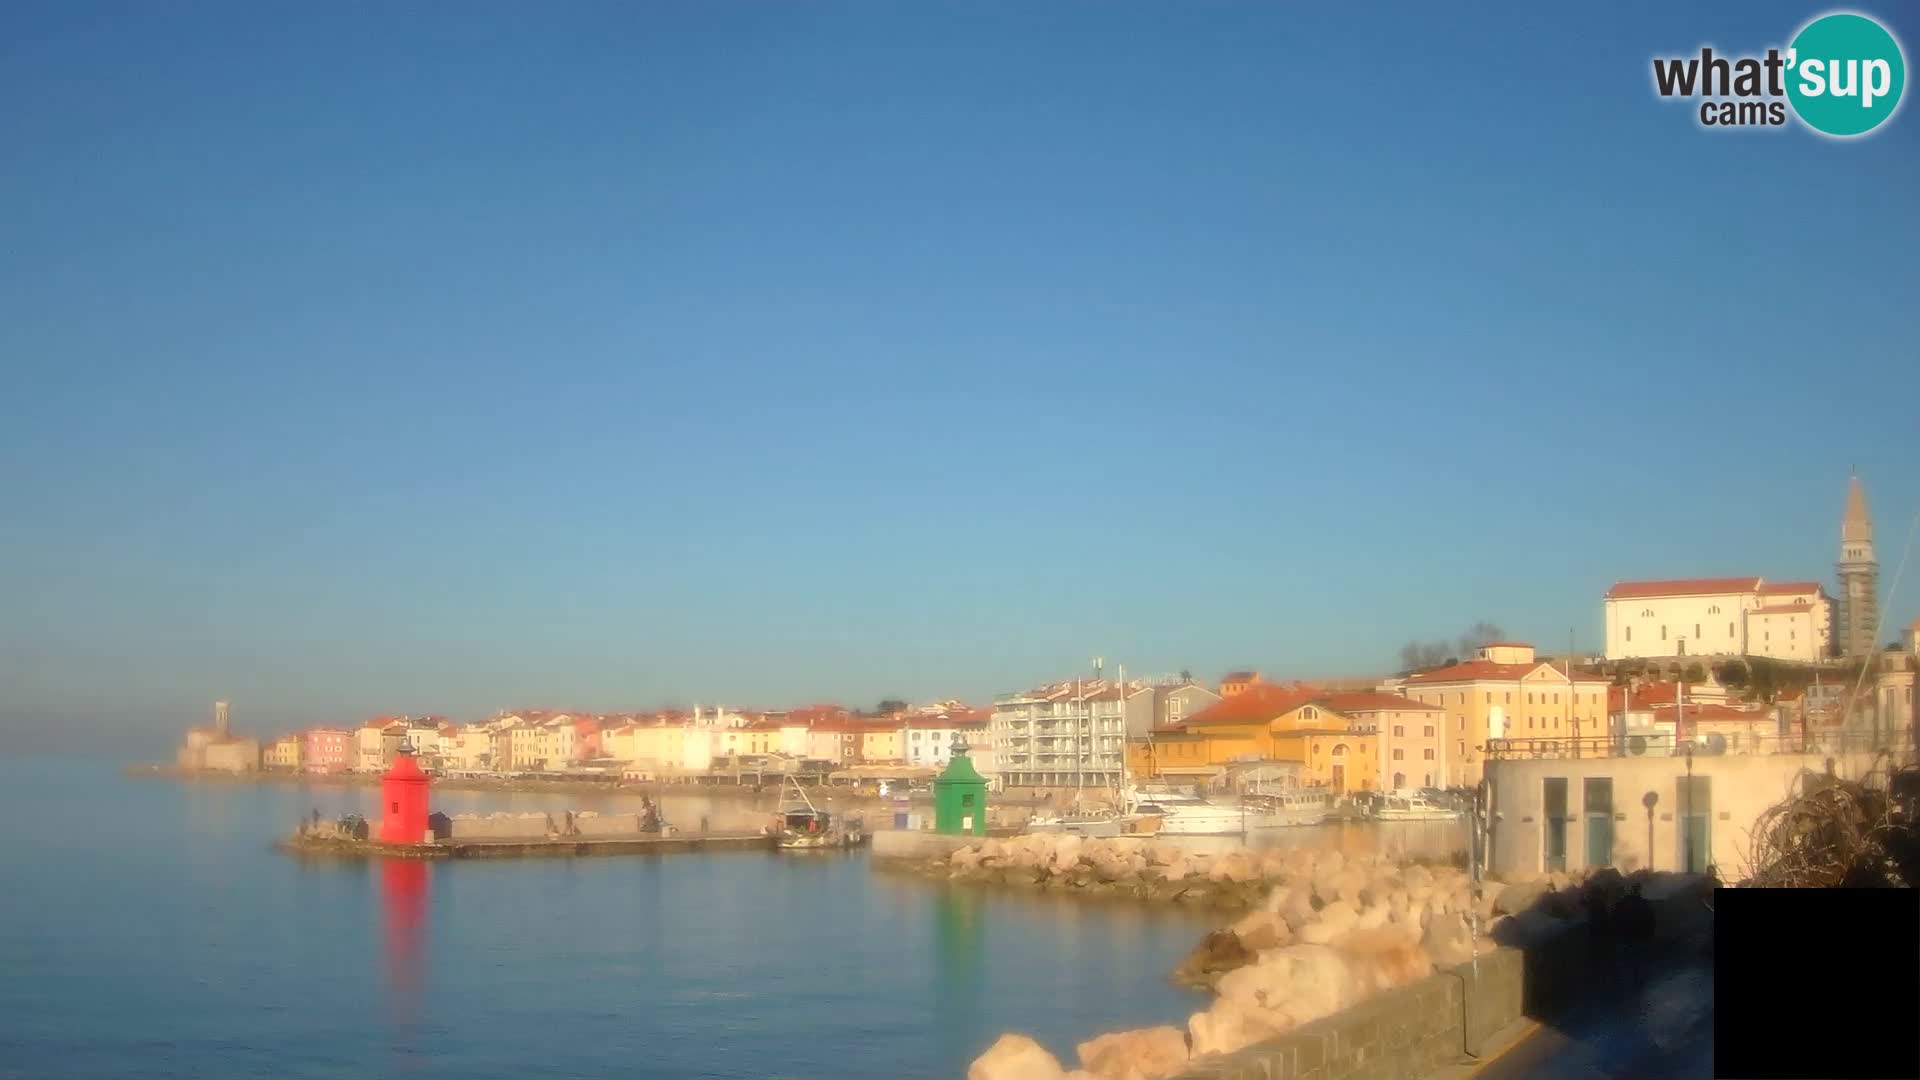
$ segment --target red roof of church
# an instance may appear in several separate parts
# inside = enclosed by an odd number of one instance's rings
[[[1755,591],[1761,584],[1760,577],[1724,577],[1628,582],[1618,582],[1607,593],[1608,599],[1641,598],[1695,595],[1712,595]]]

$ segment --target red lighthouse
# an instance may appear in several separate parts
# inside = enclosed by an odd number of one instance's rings
[[[379,842],[414,844],[423,842],[429,827],[428,801],[430,780],[419,768],[411,753],[404,751],[396,755],[393,765],[382,781],[382,816],[378,836]]]

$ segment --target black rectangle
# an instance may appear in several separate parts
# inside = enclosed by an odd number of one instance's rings
[[[1715,892],[1715,1075],[1730,1080],[1872,1080],[1920,1078],[1920,889],[1720,889]]]

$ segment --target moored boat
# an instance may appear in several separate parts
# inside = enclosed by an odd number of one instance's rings
[[[1458,817],[1458,810],[1431,802],[1425,797],[1417,793],[1395,792],[1386,794],[1371,814],[1374,819],[1382,821],[1437,821],[1452,820]]]
[[[781,850],[816,850],[855,847],[864,841],[864,823],[856,816],[836,820],[832,814],[815,806],[803,788],[789,776],[783,786],[783,796],[790,787],[794,796],[784,797],[777,823],[776,844]]]

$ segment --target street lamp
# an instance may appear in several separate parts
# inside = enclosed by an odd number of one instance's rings
[[[1650,790],[1643,795],[1642,803],[1647,813],[1648,845],[1648,853],[1647,870],[1653,870],[1655,861],[1654,852],[1655,831],[1654,826],[1654,811],[1658,801],[1658,793]]]

